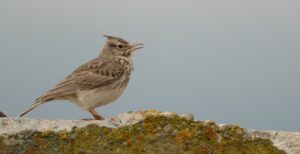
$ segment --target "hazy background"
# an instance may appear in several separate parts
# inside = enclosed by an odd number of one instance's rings
[[[145,48],[134,55],[135,70],[128,88],[124,94],[116,102],[97,109],[103,116],[108,117],[123,112],[132,110],[155,109],[165,111],[173,111],[181,114],[188,113],[193,113],[197,119],[204,120],[210,119],[222,123],[231,123],[250,128],[300,131],[300,30],[300,0],[229,0],[225,1],[205,0],[186,1],[178,0],[163,1],[159,0],[143,1],[139,0],[115,1],[99,1],[53,0],[49,1],[33,0],[7,1],[1,0],[0,8],[0,110],[10,116],[14,116],[18,114],[30,105],[34,99],[53,86],[81,64],[97,56],[106,40],[101,34],[116,35],[132,41],[145,43]],[[89,114],[81,110],[75,105],[61,101],[57,101],[43,105],[27,115],[27,117],[57,119],[71,119],[90,118]]]

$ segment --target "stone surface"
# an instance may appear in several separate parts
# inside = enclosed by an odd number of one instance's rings
[[[140,111],[138,112],[126,112],[112,117],[108,120],[101,121],[95,120],[88,121],[82,120],[39,120],[27,118],[1,118],[0,121],[0,136],[4,136],[14,134],[16,134],[23,131],[41,131],[39,132],[50,130],[56,132],[63,130],[67,131],[71,131],[74,128],[80,128],[84,127],[88,125],[95,124],[99,126],[103,126],[107,127],[112,128],[120,127],[133,124],[138,122],[144,119],[144,116],[151,115],[161,115],[170,116],[174,114],[172,113],[167,112],[149,111]]]
[[[300,154],[300,132],[293,132],[275,131],[266,131],[250,130],[251,129],[247,130],[250,135],[251,133],[251,136],[256,137],[262,138],[269,139],[273,142],[274,145],[280,149],[282,149],[288,153],[291,154]]]
[[[300,141],[300,137],[299,133],[249,130],[232,125],[219,125],[211,121],[194,121],[193,114],[179,115],[169,112],[162,112],[151,110],[146,111],[128,112],[114,116],[107,120],[102,121],[64,120],[40,120],[25,118],[0,118],[0,153],[92,153],[96,152],[109,153],[206,153],[286,153],[299,153]]]

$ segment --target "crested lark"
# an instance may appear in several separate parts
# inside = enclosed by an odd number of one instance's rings
[[[93,115],[95,119],[100,120],[105,120],[102,116],[95,111],[95,107],[96,108],[114,101],[122,94],[128,83],[130,78],[130,75],[133,70],[132,52],[143,47],[143,44],[139,43],[130,43],[122,38],[111,36],[104,35],[108,39],[100,55],[96,58],[82,65],[76,69],[68,76],[63,80],[43,95],[36,99],[35,101],[29,108],[19,115],[20,117],[24,115],[40,105],[47,102],[55,100],[66,100],[71,102],[77,105],[83,109],[89,111]]]

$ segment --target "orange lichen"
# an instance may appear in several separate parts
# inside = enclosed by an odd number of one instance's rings
[[[16,144],[6,144],[5,139],[0,137],[0,153],[86,153],[168,153],[228,153],[243,153],[248,154],[264,153],[281,154],[285,152],[274,147],[270,140],[255,138],[247,138],[244,130],[237,126],[228,126],[220,127],[212,122],[199,122],[185,119],[175,115],[170,117],[162,116],[155,116],[147,115],[145,120],[129,126],[114,128],[101,127],[97,125],[90,125],[83,128],[76,128],[69,132],[63,131],[55,132],[51,131],[37,132],[24,132],[8,137],[16,140]],[[19,140],[24,141],[19,143]]]

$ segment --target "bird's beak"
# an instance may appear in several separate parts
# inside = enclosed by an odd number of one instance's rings
[[[144,47],[144,44],[142,43],[133,43],[129,45],[129,50],[128,51],[130,52],[140,49]]]

